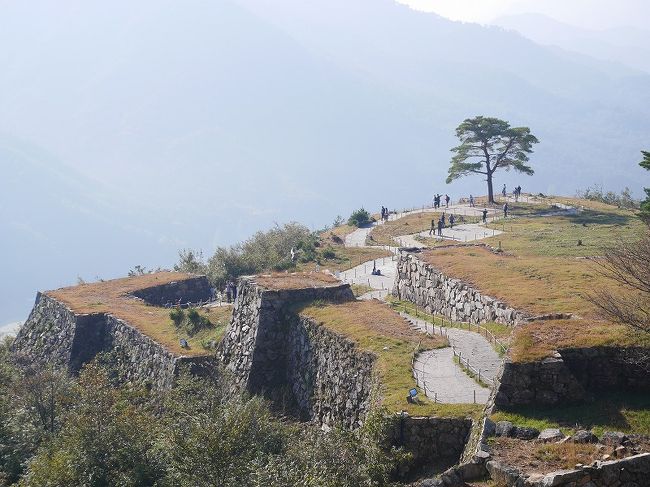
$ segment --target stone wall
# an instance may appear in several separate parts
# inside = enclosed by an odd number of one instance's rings
[[[418,258],[419,251],[414,250],[400,252],[397,268],[397,274],[393,294],[400,299],[411,301],[430,313],[444,316],[454,321],[467,322],[478,324],[493,321],[512,326],[528,318],[527,314],[508,306],[504,303],[493,298],[482,294],[462,281],[448,277],[429,264]]]
[[[47,364],[67,368],[73,372],[77,371],[89,355],[94,355],[101,345],[96,338],[96,334],[93,330],[102,330],[105,317],[101,314],[90,314],[78,315],[74,313],[65,305],[43,293],[38,292],[36,297],[35,304],[27,320],[20,329],[12,345],[13,353],[19,362],[28,365],[42,366]],[[83,342],[84,335],[88,340],[87,347]]]
[[[114,364],[120,380],[146,383],[155,388],[169,388],[173,383],[174,377],[185,364],[202,375],[206,375],[217,368],[217,360],[212,357],[178,357],[156,342],[122,320],[106,314],[76,314],[64,304],[46,294],[38,293],[35,305],[28,319],[21,329],[12,346],[14,354],[19,364],[42,366],[51,365],[64,368],[73,373],[77,373],[83,365],[93,359],[99,352],[107,352]]]
[[[373,354],[359,350],[355,343],[335,333],[306,317],[296,317],[289,328],[287,336],[287,379],[298,407],[304,419],[308,419],[327,426],[340,425],[350,429],[361,426],[371,406],[371,400],[374,384],[373,369],[376,359]]]
[[[459,460],[469,437],[473,422],[468,418],[411,417],[407,415],[397,420],[392,435],[393,444],[403,446],[405,450],[413,453],[413,465],[416,469],[425,465],[437,464],[438,467],[455,465]]]
[[[593,347],[591,348],[571,348],[561,349],[559,353],[569,370],[584,387],[590,390],[609,389],[619,389],[643,391],[650,391],[650,349],[637,347]]]
[[[495,401],[496,407],[510,407],[520,405],[536,404],[543,405],[555,405],[568,402],[577,402],[585,399],[586,391],[567,367],[559,353],[553,356],[536,362],[512,362],[508,358],[504,364],[503,372],[499,380]]]
[[[211,287],[206,276],[198,276],[142,289],[132,292],[133,295],[142,299],[149,304],[156,306],[163,306],[168,303],[176,303],[180,300],[181,303],[196,303],[202,301],[208,301],[211,297]]]
[[[596,462],[592,465],[578,469],[560,471],[547,474],[527,475],[514,468],[502,464],[496,461],[488,461],[486,465],[492,479],[496,484],[508,487],[575,487],[579,486],[600,487],[617,487],[621,486],[640,487],[649,485],[650,473],[650,452],[622,459],[604,462]]]
[[[265,289],[257,285],[252,278],[243,278],[239,280],[237,296],[234,306],[232,319],[221,344],[219,354],[226,367],[232,374],[235,386],[253,393],[260,393],[286,383],[286,372],[283,367],[286,362],[287,349],[286,345],[288,325],[286,317],[287,307],[298,303],[317,300],[324,300],[337,302],[353,300],[354,296],[348,284],[343,284],[329,287],[282,290],[273,290]]]
[[[318,300],[341,302],[353,300],[354,296],[348,284],[325,287],[288,290],[271,290],[260,287],[249,277],[240,280],[231,322],[226,332],[218,354],[232,378],[235,390],[264,395],[273,400],[292,401],[297,409],[297,416],[328,426],[338,425],[353,428],[361,424],[370,405],[370,401],[374,356],[360,350],[350,341],[305,318],[296,316],[292,309],[298,303]],[[279,397],[284,393],[292,397]]]
[[[601,390],[649,391],[650,387],[648,376],[650,372],[650,350],[641,348],[607,347],[561,349],[551,357],[535,362],[514,363],[506,359],[503,373],[500,378],[495,401],[496,406],[503,407],[531,404],[535,404],[551,406],[566,403],[575,403],[587,399],[594,393]]]

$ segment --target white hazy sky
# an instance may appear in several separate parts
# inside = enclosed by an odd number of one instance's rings
[[[540,13],[564,22],[585,28],[604,29],[631,25],[641,28],[647,28],[647,24],[650,19],[650,0],[397,0],[419,10],[434,12],[450,19],[472,22],[487,23],[499,16],[504,15],[527,13]]]

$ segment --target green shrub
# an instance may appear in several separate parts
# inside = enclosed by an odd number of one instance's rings
[[[585,189],[587,190],[577,192],[578,197],[589,200],[616,206],[622,208],[632,209],[639,207],[639,201],[632,197],[630,191],[627,187],[618,194],[612,191],[605,191],[602,186],[594,185],[595,186]]]
[[[336,254],[333,248],[329,245],[324,249],[322,250],[321,254],[324,259],[332,259],[336,257]]]
[[[170,313],[169,315],[174,324],[176,328],[180,328],[183,324],[185,320],[185,313],[183,309],[181,308],[174,308]]]
[[[367,210],[366,211],[363,207],[354,211],[351,215],[348,220],[348,224],[352,226],[361,227],[366,225],[370,223],[371,219],[370,215]]]
[[[203,329],[212,327],[212,324],[207,317],[200,314],[196,308],[190,308],[186,311],[180,308],[176,308],[170,311],[170,316],[176,328],[185,330],[191,337]]]

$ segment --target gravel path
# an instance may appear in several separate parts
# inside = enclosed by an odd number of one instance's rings
[[[481,371],[481,376],[488,382],[493,382],[497,376],[501,363],[501,358],[486,338],[482,335],[476,332],[457,328],[445,327],[434,327],[423,320],[417,319],[405,313],[399,313],[417,329],[423,332],[434,333],[446,336],[450,343],[451,347],[455,349],[456,353],[460,353],[464,359],[468,359],[473,368]]]
[[[481,386],[466,374],[453,360],[453,351],[451,347],[423,352],[416,357],[413,368],[414,376],[419,387],[424,390],[426,396],[440,403],[457,403],[462,404],[471,403],[486,404],[490,395],[490,389]]]

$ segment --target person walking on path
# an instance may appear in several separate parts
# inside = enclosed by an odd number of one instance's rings
[[[473,194],[472,196],[470,193],[469,199],[469,203],[470,207],[475,207],[474,200]]]
[[[445,196],[446,207],[448,208],[449,207],[450,197],[447,193]]]
[[[436,221],[437,220],[433,219],[431,221],[431,227],[429,232],[429,236],[431,236],[435,231],[436,225]]]
[[[504,198],[505,198],[507,194],[506,184],[503,185],[502,194]]]
[[[488,210],[486,209],[484,209],[482,213],[482,221],[485,225],[487,222],[487,218]]]
[[[437,224],[438,232],[438,236],[441,237],[443,236],[442,231],[444,224],[442,220],[443,219],[439,219]]]
[[[503,206],[504,218],[507,218],[508,214],[509,207],[507,201]]]
[[[453,229],[454,221],[455,223],[455,218],[453,214],[451,214],[449,218],[449,220],[450,228]]]
[[[441,218],[441,220],[443,227],[446,225],[446,217],[445,212],[443,212]]]

